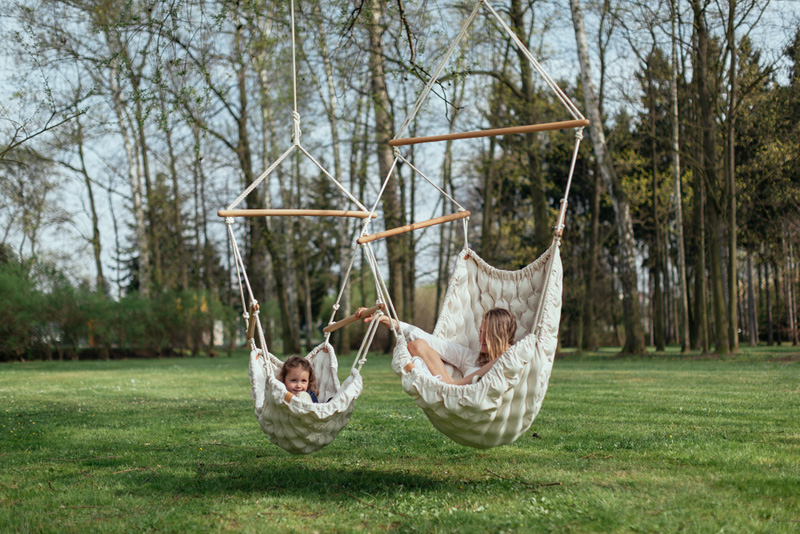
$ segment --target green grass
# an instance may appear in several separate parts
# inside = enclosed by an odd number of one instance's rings
[[[0,532],[117,532],[121,531],[305,533],[322,532],[796,532],[800,531],[800,362],[792,349],[743,349],[741,355],[723,359],[668,354],[619,359],[611,350],[557,359],[545,402],[532,430],[512,445],[484,451],[461,447],[436,432],[413,402],[403,393],[386,356],[373,356],[364,368],[365,389],[348,426],[330,446],[311,456],[294,457],[270,443],[252,416],[246,357],[9,364],[0,368]],[[350,362],[341,361],[342,375]]]

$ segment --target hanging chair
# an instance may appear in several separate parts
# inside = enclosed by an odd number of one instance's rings
[[[393,328],[396,341],[392,362],[393,370],[401,377],[402,387],[419,405],[434,427],[458,443],[481,449],[512,443],[529,429],[540,409],[546,392],[556,350],[561,307],[562,275],[559,247],[564,225],[568,196],[583,130],[588,122],[573,103],[554,82],[487,0],[478,0],[467,20],[415,103],[409,116],[389,143],[394,147],[395,162],[384,182],[381,193],[400,160],[460,208],[453,214],[359,238],[358,242],[366,244],[373,240],[457,219],[463,219],[465,247],[458,257],[433,335],[479,351],[479,330],[484,313],[493,308],[504,308],[513,314],[518,324],[515,343],[499,357],[487,373],[478,381],[469,385],[451,385],[438,380],[425,370],[415,368],[404,336],[398,327]],[[575,129],[575,142],[564,194],[558,214],[552,242],[548,250],[531,264],[517,271],[504,271],[490,266],[468,247],[468,212],[427,177],[400,153],[398,147],[422,143],[550,130]],[[572,116],[574,120],[425,137],[401,138],[411,123],[459,42],[463,39],[482,6],[495,18]],[[387,304],[390,318],[400,320],[386,290],[381,297]],[[453,378],[461,378],[451,367]]]
[[[250,184],[226,209],[218,211],[218,215],[225,218],[238,280],[243,314],[247,327],[247,340],[250,350],[249,375],[255,415],[271,442],[294,454],[307,454],[318,450],[331,443],[348,422],[363,386],[360,371],[366,360],[366,353],[378,327],[378,321],[368,326],[366,333],[346,380],[340,384],[338,376],[338,362],[333,346],[329,343],[332,332],[356,320],[354,315],[334,323],[358,250],[358,245],[354,244],[350,261],[328,323],[324,330],[324,340],[305,357],[313,367],[318,388],[318,403],[308,402],[289,392],[278,377],[283,362],[269,352],[259,317],[259,306],[251,287],[233,226],[237,217],[322,216],[361,218],[363,222],[361,234],[366,233],[370,220],[375,217],[374,210],[370,212],[300,144],[300,117],[297,111],[296,70],[293,66],[293,88],[294,92],[293,131],[291,147]],[[314,164],[359,210],[280,209],[262,208],[237,209],[238,205],[257,187],[294,151],[298,151]],[[292,60],[295,65],[294,2],[291,2]],[[381,314],[385,304],[379,302],[369,312]],[[371,254],[368,244],[366,250]]]
[[[507,271],[493,268],[467,247],[459,254],[433,335],[476,350],[480,350],[479,331],[484,313],[493,308],[507,309],[515,316],[518,325],[515,342],[477,383],[469,385],[453,385],[442,382],[413,367],[404,335],[397,335],[392,362],[393,369],[402,379],[402,387],[416,402],[437,429],[460,444],[483,449],[513,442],[530,427],[541,407],[547,388],[556,349],[561,307],[562,273],[558,243],[554,243],[546,253],[528,266],[516,271]],[[450,367],[451,374],[459,378],[456,370]]]
[[[269,364],[260,349],[251,350],[249,376],[252,388],[251,395],[255,404],[255,415],[263,431],[273,443],[294,454],[305,454],[317,451],[332,442],[348,422],[354,408],[354,402],[361,394],[363,385],[360,373],[354,368],[343,384],[338,383],[338,364],[333,348],[330,344],[324,343],[319,345],[306,356],[312,365],[317,380],[319,404],[304,401],[288,392],[285,386],[276,376],[282,364],[280,360],[268,353]]]

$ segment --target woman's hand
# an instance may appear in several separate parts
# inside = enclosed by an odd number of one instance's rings
[[[391,318],[386,315],[381,315],[379,319],[380,323],[387,328],[391,328],[392,324]],[[368,309],[364,307],[359,307],[355,313],[355,318],[361,318],[362,313]],[[371,322],[375,315],[371,315],[364,318],[365,323]]]

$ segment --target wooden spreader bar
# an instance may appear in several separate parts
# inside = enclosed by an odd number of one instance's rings
[[[385,305],[381,303],[365,310],[359,318],[354,314],[339,321],[330,324],[322,329],[324,333],[332,332],[352,323],[362,318],[368,317],[378,311],[385,309]]]
[[[583,119],[529,125],[517,126],[448,134],[432,136],[408,138],[394,139],[389,141],[390,146],[401,146],[433,142],[506,135],[543,131],[566,129],[581,127],[585,127],[589,125],[589,120]]]
[[[235,209],[231,210],[218,210],[218,217],[258,217],[281,216],[321,216],[344,217],[360,218],[364,219],[369,217],[376,218],[377,214],[370,214],[370,212],[357,210],[330,210],[308,209]]]
[[[363,244],[387,237],[389,237],[427,227],[445,223],[450,221],[462,219],[469,217],[471,213],[470,211],[462,211],[448,215],[442,216],[424,221],[403,226],[373,234],[363,236],[357,239],[357,244]]]

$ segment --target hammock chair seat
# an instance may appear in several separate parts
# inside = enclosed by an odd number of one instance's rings
[[[354,367],[346,380],[340,384],[337,373],[338,364],[333,347],[327,343],[321,343],[306,358],[312,363],[318,386],[318,403],[307,402],[294,395],[287,403],[287,390],[284,384],[276,377],[283,363],[273,355],[268,353],[269,365],[258,349],[251,352],[249,375],[252,387],[251,395],[255,404],[255,415],[262,429],[273,443],[294,454],[306,454],[317,451],[332,442],[348,422],[353,412],[355,399],[362,393],[363,384],[360,372]]]
[[[476,384],[462,386],[447,384],[415,369],[404,371],[411,359],[404,336],[398,335],[392,362],[393,369],[402,379],[402,387],[420,406],[435,428],[460,444],[482,449],[511,443],[529,429],[540,408],[546,392],[556,350],[561,307],[562,273],[558,245],[555,241],[547,252],[528,266],[516,271],[505,271],[491,267],[472,250],[465,248],[458,257],[433,335],[479,351],[479,329],[484,313],[493,308],[505,308],[515,316],[517,323],[516,341]],[[537,331],[536,312],[541,299],[545,299]],[[547,273],[550,268],[549,283]]]

